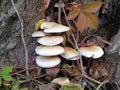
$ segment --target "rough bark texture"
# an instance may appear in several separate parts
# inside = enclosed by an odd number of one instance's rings
[[[103,63],[104,62],[106,66],[109,71],[109,76],[110,74],[109,78],[112,80],[118,80],[116,81],[120,80],[120,26],[119,28],[120,22],[120,1],[118,0],[104,0],[105,2],[105,4],[103,8],[104,8],[103,11],[101,23],[102,23],[102,28],[104,28],[103,30],[107,32],[106,36],[110,41],[112,44],[112,46],[108,46],[107,48],[105,48],[106,53],[105,56]]]
[[[12,5],[10,1],[11,0],[0,0],[0,66],[5,65],[6,65],[25,66],[25,54],[22,41],[21,40],[21,33],[20,22]],[[40,13],[40,9],[42,5],[42,0],[14,0],[14,1],[19,13],[21,16],[24,22],[23,21],[24,29],[24,34],[25,40],[27,47],[29,58],[30,59],[34,54],[34,50],[35,46],[36,46],[33,38],[31,38],[31,35],[34,30],[34,26],[37,21],[42,18],[42,13]]]

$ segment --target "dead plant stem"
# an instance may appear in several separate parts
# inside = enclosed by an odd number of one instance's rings
[[[20,15],[17,9],[13,0],[11,0],[11,2],[15,11],[16,12],[18,17],[20,21],[21,29],[21,37],[23,44],[25,52],[25,57],[26,63],[26,67],[27,70],[28,69],[28,53],[26,45],[23,31],[24,31],[23,22],[23,20]],[[29,75],[29,73],[26,69],[26,76],[27,75]]]
[[[96,90],[100,90],[100,87],[105,84],[109,82],[109,80],[104,80],[106,81],[101,82],[96,89]]]

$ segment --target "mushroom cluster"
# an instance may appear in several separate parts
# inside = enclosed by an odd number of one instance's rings
[[[53,22],[43,22],[40,27],[40,28],[44,30],[42,31],[37,31],[33,32],[32,37],[36,37],[38,38],[37,41],[40,45],[35,48],[36,55],[37,54],[40,56],[37,56],[36,60],[36,64],[41,67],[45,68],[49,68],[53,67],[57,65],[61,62],[61,60],[58,55],[60,55],[64,53],[65,51],[63,47],[59,45],[59,44],[63,42],[63,37],[59,35],[57,35],[55,34],[60,33],[70,30],[70,28],[66,26]],[[53,34],[55,35],[52,35]]]

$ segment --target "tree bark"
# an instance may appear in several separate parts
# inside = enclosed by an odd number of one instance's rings
[[[21,29],[20,22],[16,13],[10,1],[11,0],[0,0],[0,66],[13,65],[18,67],[19,66],[25,66],[25,54],[22,40],[21,39]],[[35,24],[39,19],[43,18],[43,13],[39,11],[42,6],[43,0],[14,0],[16,8],[17,8],[19,13],[23,20],[24,29],[23,34],[24,32],[25,41],[27,48],[29,59],[32,57],[34,57],[34,51],[36,44],[36,40],[32,38],[31,37],[32,32],[36,29],[34,29]]]

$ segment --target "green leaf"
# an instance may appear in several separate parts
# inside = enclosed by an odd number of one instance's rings
[[[20,90],[28,90],[28,88],[26,86],[25,88],[21,88]]]
[[[12,81],[13,79],[13,77],[9,74],[5,73],[1,73],[3,74],[1,75],[4,80],[8,81]]]
[[[2,78],[0,76],[0,88],[2,85]]]
[[[19,90],[18,85],[14,85],[14,87],[13,85],[11,90]]]
[[[13,66],[8,66],[4,68],[3,68],[1,73],[7,73],[7,74],[11,72],[12,72]]]
[[[63,85],[60,90],[83,90],[83,89],[80,85],[74,84],[65,84],[67,85]]]

